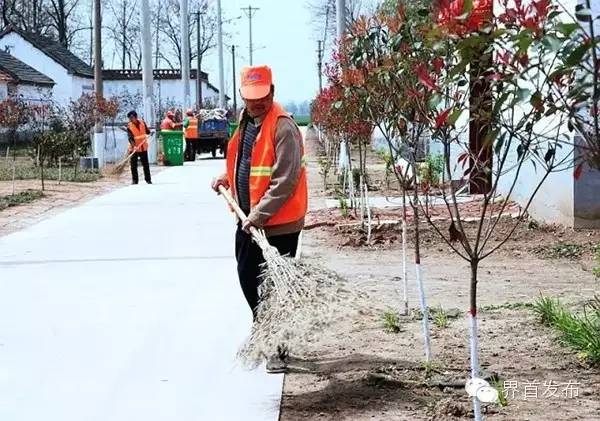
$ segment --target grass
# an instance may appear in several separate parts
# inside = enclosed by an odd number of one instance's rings
[[[500,379],[494,379],[492,382],[491,386],[495,388],[497,390],[498,394],[498,399],[497,404],[501,407],[505,407],[508,405],[508,401],[505,393],[504,386],[504,382],[499,380]]]
[[[533,309],[535,304],[528,302],[514,302],[512,303],[506,303],[495,305],[491,305],[483,306],[480,310],[487,311],[500,310],[505,309],[512,310]]]
[[[61,180],[71,182],[93,182],[99,180],[100,176],[99,171],[81,170],[77,170],[77,175],[74,167],[62,166]],[[15,169],[15,180],[33,180],[40,179],[40,168],[35,166],[30,159],[17,159]],[[0,181],[11,181],[13,174],[13,163],[11,159],[7,160],[0,158]],[[44,168],[44,176],[45,180],[58,180],[59,170],[56,166],[49,168]]]
[[[349,207],[347,199],[340,194],[338,197],[339,205],[341,213],[343,217],[347,217],[349,213]]]
[[[584,248],[581,244],[567,243],[560,242],[558,243],[546,246],[541,246],[536,248],[536,252],[541,255],[545,258],[550,259],[564,258],[565,259],[579,259],[582,255],[584,251]]]
[[[295,121],[298,126],[307,126],[311,123],[311,119],[309,115],[300,115],[296,116],[295,114],[294,119]]]
[[[383,322],[385,330],[390,333],[399,333],[401,330],[400,323],[400,319],[397,312],[389,310],[383,314]]]
[[[582,313],[574,313],[570,311],[557,299],[541,296],[534,305],[534,310],[541,322],[557,331],[560,335],[560,343],[577,351],[581,358],[595,364],[600,364],[600,298],[596,297],[593,302],[585,306]]]
[[[433,321],[434,325],[438,327],[439,328],[447,328],[449,325],[449,318],[447,313],[440,305],[440,307],[436,309],[432,309],[432,313]]]
[[[3,210],[7,208],[24,204],[28,203],[43,197],[43,193],[38,190],[25,190],[14,195],[0,196],[0,210]]]

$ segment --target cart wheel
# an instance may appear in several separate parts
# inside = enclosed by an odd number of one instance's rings
[[[216,148],[213,148],[211,151],[212,157],[215,158],[216,158],[216,152],[217,152]]]

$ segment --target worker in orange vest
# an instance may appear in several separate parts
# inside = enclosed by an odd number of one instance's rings
[[[170,110],[166,112],[165,117],[161,123],[160,128],[162,130],[176,130],[180,128],[181,128],[181,123],[176,123],[175,120],[175,115],[173,111]]]
[[[199,137],[198,127],[199,121],[197,117],[194,114],[192,109],[188,109],[186,113],[186,117],[183,122],[184,133],[184,137],[186,142],[184,157],[186,161],[195,161],[196,154],[195,147],[195,143]]]
[[[130,164],[133,184],[138,184],[138,159],[140,159],[143,167],[144,177],[147,184],[152,184],[148,155],[148,135],[150,134],[150,130],[144,121],[138,118],[136,111],[130,111],[127,115],[129,121],[127,130],[129,143],[129,147],[128,150],[131,155],[130,160]]]
[[[300,233],[304,226],[308,197],[303,141],[298,127],[281,106],[274,101],[274,88],[271,69],[266,66],[242,68],[240,92],[246,106],[241,114],[239,126],[228,143],[226,173],[213,180],[212,187],[217,192],[220,185],[228,188],[248,218],[243,224],[239,222],[236,234],[236,254],[238,275],[243,292],[255,318],[259,300],[258,289],[260,282],[260,267],[264,260],[262,252],[249,233],[251,227],[263,228],[270,244],[277,248],[282,255],[295,256]],[[277,355],[269,356],[266,370],[271,373],[285,372],[287,365],[287,351],[283,343]]]

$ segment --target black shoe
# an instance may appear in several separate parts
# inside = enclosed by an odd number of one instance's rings
[[[136,185],[139,183],[137,182],[132,182],[132,185]]]
[[[147,184],[152,184],[152,181],[147,181]]]

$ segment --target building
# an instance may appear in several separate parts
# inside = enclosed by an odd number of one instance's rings
[[[130,106],[139,110],[143,109],[141,99],[143,91],[142,74],[142,69],[117,69],[115,70],[103,70],[104,95],[108,97],[115,96],[122,98],[127,97],[134,102]],[[180,69],[154,69],[153,74],[154,83],[153,88],[155,103],[155,109],[159,110],[172,107],[180,108],[183,104],[183,83]],[[219,90],[209,82],[207,73],[201,72],[203,104],[218,104]],[[196,88],[197,70],[193,68],[190,72],[190,78],[188,82],[190,87],[190,105],[194,106],[196,102]]]
[[[50,99],[55,82],[52,79],[5,52],[0,51],[0,101],[9,96],[18,96],[27,101],[39,102]]]
[[[55,83],[52,88],[52,97],[55,102],[63,105],[68,104],[71,100],[79,98],[83,94],[92,92],[94,88],[94,76],[92,68],[59,43],[49,38],[26,32],[9,25],[5,30],[0,33],[0,51],[4,51],[28,66],[42,73]]]

